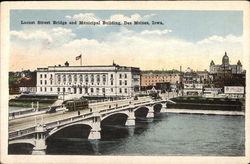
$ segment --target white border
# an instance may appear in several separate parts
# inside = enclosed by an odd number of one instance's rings
[[[250,70],[249,67],[250,63],[249,50],[250,45],[249,38],[250,35],[249,30],[249,3],[245,1],[229,1],[231,2],[223,1],[180,1],[176,2],[162,1],[134,1],[136,2],[128,1],[100,1],[96,2],[92,1],[74,2],[57,1],[57,2],[50,1],[46,2],[5,2],[1,3],[1,47],[0,66],[1,70],[0,75],[0,90],[0,103],[1,107],[0,114],[1,136],[0,163],[68,163],[126,163],[183,163],[209,163],[246,164],[250,162],[249,155],[250,142],[249,141],[249,127],[246,125],[250,125],[249,116],[249,101],[246,101],[246,114],[245,118],[246,132],[245,130],[246,138],[246,144],[245,142],[246,149],[244,157],[209,157],[205,156],[201,157],[173,156],[82,156],[62,155],[58,156],[48,155],[44,156],[26,155],[7,155],[8,125],[8,71],[9,37],[9,13],[10,9],[70,9],[105,10],[115,10],[113,9],[122,10],[243,10],[244,19],[243,22],[244,30],[243,34],[244,42],[244,60],[248,61],[248,65],[244,66],[247,71],[247,83],[246,92],[247,90],[246,100],[249,100],[249,74]]]

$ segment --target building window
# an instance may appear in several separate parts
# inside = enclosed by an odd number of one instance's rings
[[[127,93],[127,88],[126,89],[125,87],[124,92]]]
[[[57,77],[59,84],[61,80],[61,76],[59,74]]]
[[[99,92],[99,88],[96,88],[97,95]]]
[[[50,89],[51,93],[53,89],[52,90],[52,86]]]
[[[113,79],[113,74],[111,74],[111,79]]]
[[[74,81],[77,82],[77,75],[74,75]]]
[[[122,78],[122,74],[119,74],[119,78]]]
[[[106,76],[104,74],[103,77],[102,76],[103,79],[104,84],[106,81]]]
[[[69,82],[71,83],[72,81],[72,76],[70,75],[68,75]]]
[[[63,75],[63,81],[65,84],[66,80],[66,75]]]
[[[85,78],[85,82],[88,83],[88,75],[86,75]]]
[[[52,85],[52,80],[50,80],[50,85]]]
[[[93,87],[92,89],[91,87],[91,93],[95,92],[94,91]]]
[[[42,74],[40,74],[40,78],[42,78]]]
[[[63,88],[63,93],[65,93],[65,88]]]
[[[42,92],[42,87],[40,87],[40,91]]]
[[[80,80],[81,84],[83,81],[83,77],[84,76],[80,75]]]
[[[91,83],[95,83],[94,82],[94,75],[91,75]],[[92,85],[93,85],[94,84],[92,84]]]
[[[40,84],[42,85],[42,80],[40,80]]]
[[[119,92],[122,93],[122,88],[121,89],[120,87]]]
[[[74,88],[74,94],[76,94],[77,88]]]
[[[72,91],[70,90],[72,89],[68,88],[68,92]]]
[[[47,85],[47,80],[45,80],[45,85]]]
[[[47,90],[45,86],[45,88],[45,93]]]
[[[127,80],[123,81],[125,82],[125,85],[127,85]]]
[[[53,76],[51,75],[53,74],[50,74],[50,78],[51,80]]]
[[[45,78],[47,78],[47,75],[45,73]]]
[[[119,84],[122,85],[122,80],[121,81],[120,79]]]
[[[111,85],[113,85],[113,81],[111,81]]]
[[[124,74],[124,78],[127,78],[127,74]]]
[[[60,88],[58,86],[57,91],[60,92]]]
[[[105,93],[105,88],[102,88],[102,92]]]
[[[113,88],[111,88],[111,92],[113,92]]]
[[[79,88],[79,93],[82,94],[82,88]]]
[[[99,84],[100,80],[100,75],[97,75],[97,81]]]

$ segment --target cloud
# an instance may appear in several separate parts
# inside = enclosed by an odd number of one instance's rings
[[[75,33],[73,33],[71,29],[61,28],[63,27],[60,27],[56,28],[49,29],[31,30],[25,30],[15,31],[11,31],[10,34],[13,40],[24,46],[36,46],[42,48],[46,48],[58,47],[65,43],[70,41],[71,40],[75,37]]]
[[[109,16],[111,17],[106,21],[127,21],[129,22],[138,21],[142,20],[147,19],[155,15],[155,14],[146,15],[142,16],[140,14],[136,13],[134,14],[133,14],[130,16],[126,16],[122,14],[117,14]]]
[[[54,46],[58,42],[57,46],[46,48],[37,49],[36,46],[23,46],[20,42],[12,41],[14,49],[11,49],[11,63],[18,60],[19,64],[11,64],[12,71],[13,70],[19,70],[25,66],[29,69],[35,69],[38,67],[46,67],[49,65],[62,64],[66,61],[69,61],[70,65],[79,65],[79,62],[74,60],[76,55],[83,54],[83,65],[105,65],[112,64],[113,58],[117,64],[129,66],[137,66],[143,69],[178,69],[181,64],[184,69],[188,67],[201,70],[208,68],[211,59],[220,64],[224,52],[227,51],[232,64],[243,58],[243,52],[241,36],[230,35],[226,36],[212,36],[199,40],[201,41],[194,42],[177,38],[171,37],[167,35],[160,35],[170,33],[172,30],[145,30],[140,33],[126,28],[122,27],[119,32],[111,32],[100,40],[84,38],[76,38],[74,33],[69,29],[59,28],[55,28],[51,30],[43,30],[47,35],[42,36],[50,36]],[[31,41],[41,37],[40,35],[31,35],[27,32],[19,31],[19,33],[13,31],[12,35],[25,39],[30,38]]]
[[[151,34],[149,35],[153,34],[160,35],[166,34],[172,32],[172,30],[164,29],[166,30],[145,30],[140,33],[144,35],[147,34]]]
[[[215,42],[220,43],[229,42],[234,43],[238,43],[236,42],[240,43],[242,41],[242,37],[241,36],[239,37],[235,36],[230,34],[230,35],[225,36],[225,37],[214,35],[204,39],[197,42],[197,44],[210,44]]]
[[[24,40],[34,40],[41,39],[45,40],[43,39],[50,41],[52,41],[52,39],[50,35],[46,32],[44,31],[38,30],[33,32],[27,31],[12,31],[11,30],[10,35]]]
[[[94,13],[78,13],[80,14],[76,14],[72,16],[69,16],[69,15],[64,18],[77,20],[86,21],[98,21],[101,19],[97,17],[96,17]]]
[[[93,22],[102,21],[130,21],[130,22],[143,20],[147,19],[156,15],[156,14],[141,15],[137,13],[135,13],[129,16],[126,16],[122,14],[116,14],[112,15],[107,19],[102,19],[98,17],[93,13],[80,13],[72,16],[68,15],[64,18],[71,19],[85,21],[95,21]]]

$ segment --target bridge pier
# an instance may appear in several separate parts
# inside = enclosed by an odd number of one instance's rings
[[[167,102],[165,103],[161,103],[162,107],[161,109],[161,113],[166,113],[167,111]]]
[[[96,140],[101,139],[100,130],[101,132],[100,124],[101,120],[100,118],[100,114],[96,112],[95,111],[92,124],[92,128],[89,135],[88,139],[91,140]]]
[[[149,108],[148,113],[146,117],[148,121],[153,121],[154,115],[154,107],[152,106],[148,106],[148,110]]]
[[[130,108],[128,111],[128,116],[127,120],[125,124],[127,126],[135,126],[135,115],[133,109],[134,108]]]
[[[45,155],[46,153],[46,148],[47,146],[45,140],[45,135],[46,129],[43,125],[39,125],[36,127],[35,140],[35,145],[32,152],[32,155]]]

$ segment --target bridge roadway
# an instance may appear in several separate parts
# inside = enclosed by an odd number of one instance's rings
[[[21,129],[27,128],[37,124],[39,123],[44,124],[54,121],[67,118],[78,115],[78,111],[62,113],[64,112],[63,111],[59,111],[55,113],[42,114],[28,117],[20,118],[9,120],[9,132],[15,131]],[[118,105],[118,107],[122,105],[126,105],[129,104],[130,100],[133,103],[141,102],[146,101],[151,99],[148,97],[141,97],[137,100],[130,99],[126,99],[122,101],[112,101],[104,103],[91,104],[90,107],[91,107],[93,112],[96,111],[98,111],[102,109],[107,108],[111,105],[111,107],[115,107],[117,103]],[[87,113],[90,111],[88,110],[79,111],[81,112],[81,114]]]

